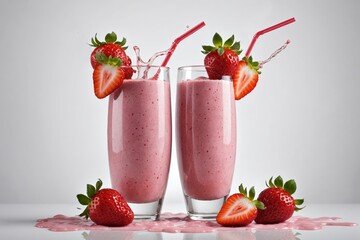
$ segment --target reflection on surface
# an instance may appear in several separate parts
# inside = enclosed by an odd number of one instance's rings
[[[291,230],[260,230],[255,232],[256,240],[298,240],[302,239],[300,237],[301,234],[297,232],[295,233]]]
[[[234,231],[228,230],[230,231],[223,231],[208,233],[204,233],[192,234],[188,233],[184,234],[183,240],[300,240],[298,232],[294,234],[292,230],[259,230],[255,232],[248,230],[240,230]]]
[[[162,233],[156,232],[134,231],[123,231],[103,230],[95,231],[97,230],[90,230],[92,231],[82,233],[84,239],[89,240],[145,240],[143,239],[150,240],[163,240]]]
[[[185,240],[299,240],[300,233],[295,233],[291,230],[260,230],[256,231],[248,230],[233,230],[229,229],[228,231],[222,231],[206,233],[184,233],[182,239]],[[151,240],[163,240],[163,236],[161,232],[135,231],[127,231],[105,230],[92,230],[88,232],[83,232],[82,235],[85,240],[144,240],[142,239]],[[181,235],[174,233],[167,234],[166,239],[173,234],[176,235],[176,239],[181,239]]]

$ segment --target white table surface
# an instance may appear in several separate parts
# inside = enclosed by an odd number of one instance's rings
[[[79,214],[78,205],[20,204],[0,204],[0,240],[7,240],[14,239],[19,240],[34,239],[38,240],[45,239],[98,240],[122,239],[131,240],[147,239],[154,240],[168,239],[195,240],[203,239],[210,240],[220,239],[227,240],[235,239],[240,240],[246,239],[257,240],[265,240],[296,239],[295,234],[299,233],[302,235],[296,235],[297,239],[305,240],[308,239],[324,239],[328,240],[335,239],[360,239],[360,227],[343,227],[327,226],[320,230],[284,230],[262,231],[253,232],[245,231],[210,233],[185,234],[181,233],[155,233],[140,231],[136,232],[122,231],[85,231],[63,232],[52,232],[47,230],[34,227],[37,219],[51,217],[57,214],[61,214],[72,216]],[[342,217],[343,221],[350,222],[360,223],[360,204],[337,204],[335,205],[314,204],[307,205],[305,209],[295,215],[307,217]],[[183,212],[183,206],[175,205],[165,206],[163,212]]]

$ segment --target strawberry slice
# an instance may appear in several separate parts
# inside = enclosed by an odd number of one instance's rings
[[[233,81],[235,100],[239,100],[248,94],[256,87],[258,80],[258,76],[261,72],[259,70],[259,63],[257,62],[253,62],[252,57],[251,55],[249,58],[244,57],[239,63],[235,72],[233,76]]]
[[[117,58],[108,57],[102,53],[98,53],[97,56],[98,61],[103,63],[94,68],[93,77],[94,91],[96,96],[100,99],[104,98],[110,94],[118,88],[122,84],[125,77],[125,73],[121,66],[121,59]]]
[[[247,189],[242,187],[242,183],[239,188],[240,192],[232,195],[228,198],[222,207],[217,216],[216,221],[220,224],[224,226],[235,227],[241,226],[245,226],[253,222],[257,215],[258,209],[263,209],[263,204],[255,199],[254,201],[255,190],[253,186],[249,191],[249,197],[247,194]]]

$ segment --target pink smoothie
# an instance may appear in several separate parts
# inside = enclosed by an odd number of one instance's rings
[[[199,79],[182,81],[178,82],[177,91],[177,111],[176,115],[177,127],[177,141],[178,161],[180,173],[184,194],[198,200],[212,200],[221,198],[229,194],[231,186],[235,160],[236,144],[236,120],[235,103],[233,89],[233,82],[226,80],[210,80],[206,78],[197,78]]]
[[[108,122],[108,148],[110,171],[112,186],[119,191],[128,202],[135,203],[147,203],[159,200],[163,197],[166,189],[170,163],[171,145],[171,116],[170,93],[170,85],[168,81],[136,79],[131,80],[125,80],[121,87],[110,95],[109,101]]]

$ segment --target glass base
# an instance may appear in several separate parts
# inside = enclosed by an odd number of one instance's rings
[[[148,203],[134,203],[128,202],[128,204],[134,213],[134,219],[137,220],[147,220],[145,219],[153,220],[157,220],[159,219],[162,206],[163,202],[163,198],[160,199],[160,200]]]
[[[225,202],[227,198],[227,195],[221,198],[212,200],[198,200],[190,197],[186,195],[184,195],[185,198],[188,215],[192,220],[215,220],[218,213]]]

